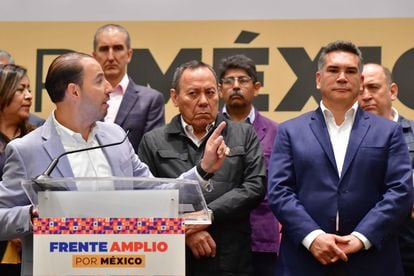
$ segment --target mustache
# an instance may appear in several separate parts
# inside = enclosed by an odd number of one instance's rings
[[[244,95],[242,94],[241,90],[232,90],[229,96],[229,98],[231,98],[235,96],[238,96],[244,99]]]

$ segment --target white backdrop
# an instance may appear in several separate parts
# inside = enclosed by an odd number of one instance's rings
[[[414,0],[349,0],[340,2],[329,0],[212,0],[205,1],[194,0],[0,0],[0,21],[99,21],[103,20],[124,21],[173,20],[250,20],[273,19],[326,19],[349,18],[407,18],[414,17]]]

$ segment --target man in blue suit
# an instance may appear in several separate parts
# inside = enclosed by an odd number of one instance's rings
[[[54,158],[67,151],[120,142],[126,135],[122,128],[116,124],[99,121],[105,116],[108,106],[107,102],[112,89],[111,85],[106,80],[102,69],[98,62],[91,56],[79,53],[68,53],[55,59],[49,68],[46,79],[45,86],[52,101],[56,104],[56,108],[43,125],[22,138],[13,140],[6,146],[6,160],[3,177],[3,181],[0,185],[0,240],[21,238],[23,251],[22,266],[22,275],[31,275],[33,266],[33,243],[31,219],[35,214],[31,204],[20,184],[21,179],[32,179],[42,174]],[[131,176],[151,177],[152,175],[146,164],[142,163],[128,140],[120,145],[63,156],[51,174],[52,177],[76,177]],[[203,183],[202,176],[207,173],[214,173],[221,165],[229,151],[220,134],[225,126],[224,122],[217,127],[207,142],[202,161],[196,166],[181,175],[182,178],[197,180]]]
[[[412,174],[409,154],[399,124],[363,111],[357,104],[357,95],[363,89],[362,64],[362,56],[360,50],[351,42],[337,41],[326,45],[319,58],[316,84],[322,95],[320,106],[317,110],[280,124],[269,166],[269,204],[282,225],[282,236],[277,275],[404,275],[399,254],[397,228],[409,214],[412,202]]]
[[[110,96],[108,112],[105,117],[105,121],[114,122],[119,125],[125,130],[130,129],[128,137],[136,153],[143,134],[155,128],[165,124],[164,111],[165,104],[163,95],[159,92],[151,88],[135,84],[126,72],[127,66],[131,60],[133,52],[129,32],[123,27],[116,24],[109,24],[99,27],[94,36],[94,47],[93,56],[101,65],[107,79],[114,89]]]

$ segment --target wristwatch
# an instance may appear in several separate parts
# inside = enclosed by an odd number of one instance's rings
[[[208,180],[214,176],[214,173],[209,173],[204,170],[201,166],[201,161],[197,164],[196,169],[198,173],[203,179],[207,181]]]

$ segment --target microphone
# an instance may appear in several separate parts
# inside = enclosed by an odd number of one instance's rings
[[[35,178],[37,180],[45,179],[50,178],[50,175],[58,163],[59,161],[63,156],[75,153],[97,149],[101,149],[107,147],[115,146],[124,143],[127,138],[130,131],[130,129],[127,129],[124,137],[121,141],[113,143],[102,145],[86,148],[75,150],[65,152],[61,154],[57,157],[53,159],[47,168],[42,174]]]

